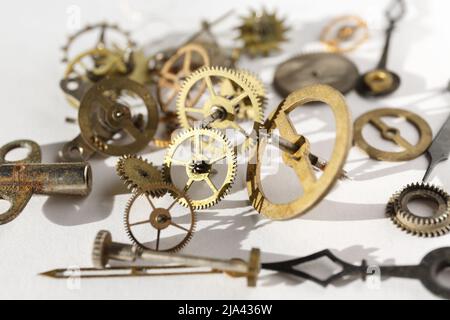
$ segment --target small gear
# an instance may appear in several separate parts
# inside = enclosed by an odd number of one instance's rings
[[[196,221],[196,215],[191,202],[185,193],[180,191],[171,184],[163,183],[148,183],[144,188],[142,193],[134,193],[126,207],[124,218],[125,228],[130,240],[140,248],[155,251],[172,252],[176,252],[182,249],[191,239],[195,231]],[[170,193],[175,199],[168,207],[158,207],[150,196],[162,190],[166,193]],[[132,208],[140,197],[146,198],[148,204],[152,208],[149,216],[147,208],[143,216],[139,217],[140,212],[132,211]],[[144,235],[148,239],[149,233],[148,229],[138,231],[135,227],[150,226],[151,230],[156,230],[156,241],[153,237],[150,243],[139,240]],[[190,210],[187,215],[180,215],[180,210],[176,211],[174,208],[178,200],[182,200],[184,205]],[[171,233],[170,238],[162,239],[161,233],[172,226],[172,231],[181,230],[182,234],[177,234]],[[172,244],[163,245],[168,243],[172,240]],[[185,209],[181,210],[185,212]]]
[[[218,67],[205,67],[191,74],[184,83],[180,91],[177,102],[177,112],[179,121],[181,126],[186,129],[194,127],[197,122],[203,121],[211,116],[215,111],[222,111],[223,117],[209,124],[213,128],[225,130],[230,129],[237,133],[236,139],[243,138],[238,141],[241,151],[247,151],[252,146],[253,140],[249,139],[255,123],[262,123],[264,117],[262,96],[263,92],[263,86],[259,80],[248,72],[240,72],[235,70]],[[189,99],[202,84],[206,84],[207,89],[204,95],[199,99],[199,103],[192,104]],[[242,119],[241,103],[245,108],[245,116],[250,118],[244,120],[251,123],[247,126],[243,121],[237,121]],[[235,97],[236,92],[241,92]]]
[[[128,189],[134,192],[145,192],[144,189],[149,183],[162,183],[162,176],[160,170],[151,163],[149,163],[144,159],[135,155],[123,155],[117,163],[116,168],[117,173],[124,182]],[[156,190],[153,187],[151,197],[160,197],[165,194],[164,190]]]
[[[393,195],[389,201],[386,208],[386,213],[396,225],[406,232],[416,235],[426,237],[431,237],[442,236],[450,231],[450,195],[442,189],[431,184],[421,182],[408,185],[398,192]],[[437,204],[437,209],[432,217],[425,217],[419,216],[410,211],[408,204],[414,200],[430,200]]]
[[[174,178],[180,178],[181,172],[172,172],[173,166],[181,166],[187,176],[187,180],[181,188],[186,192],[190,192],[194,183],[204,183],[210,188],[208,194],[203,194],[194,199],[194,196],[190,196],[194,209],[205,209],[216,204],[227,194],[233,183],[236,175],[237,163],[237,159],[236,148],[232,146],[228,139],[218,130],[207,128],[191,128],[179,134],[173,141],[167,152],[164,162],[163,169],[163,177],[166,182],[174,183]],[[214,173],[216,168],[219,170],[222,163],[227,168],[224,177],[220,176],[220,187],[216,187],[219,183],[214,183],[211,178]],[[179,199],[180,204],[187,206],[188,205],[183,199]],[[177,158],[180,155],[185,155],[184,159]],[[185,150],[189,146],[191,150]]]
[[[238,40],[244,41],[243,51],[247,53],[252,57],[260,55],[264,56],[268,56],[271,52],[280,50],[280,44],[287,40],[285,33],[289,30],[284,25],[284,19],[279,19],[275,13],[269,13],[264,9],[260,14],[253,10],[247,17],[242,17],[242,23],[238,28],[240,33]]]

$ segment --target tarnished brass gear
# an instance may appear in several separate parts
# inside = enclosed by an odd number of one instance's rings
[[[243,136],[243,141],[238,147],[242,152],[248,150],[251,146],[253,140],[248,138],[253,129],[254,123],[262,123],[264,117],[263,110],[263,102],[260,97],[262,90],[261,84],[255,83],[255,78],[247,72],[241,72],[220,67],[205,67],[191,74],[184,83],[180,91],[177,102],[177,113],[180,124],[183,128],[191,128],[195,126],[196,122],[205,120],[209,117],[218,109],[222,111],[224,115],[223,119],[218,119],[208,125],[214,128],[226,130],[231,129]],[[188,98],[198,85],[205,82],[207,89],[203,98],[197,106],[190,104]],[[247,131],[238,121],[240,102],[244,102],[246,112],[244,113],[252,118],[246,120],[252,122]],[[237,97],[227,96],[230,90],[226,90],[222,96],[223,84],[224,80],[228,81],[234,91],[242,92]]]
[[[191,202],[185,193],[179,190],[171,184],[163,183],[150,183],[143,187],[143,192],[133,194],[127,204],[124,217],[124,221],[126,232],[132,242],[136,244],[139,248],[144,248],[149,250],[167,252],[176,252],[181,250],[191,239],[195,231],[196,221],[196,215]],[[132,214],[132,208],[136,201],[139,197],[145,197],[148,203],[151,208],[150,215],[143,220],[133,221]],[[136,232],[133,232],[133,228],[139,226],[144,226],[148,226],[152,229],[156,230],[156,242],[154,246],[150,246],[149,242],[144,242],[139,240]],[[166,247],[160,243],[165,242],[161,237],[161,233],[168,228],[180,230],[184,233],[177,241],[176,245],[172,244]],[[175,199],[168,207],[157,207],[153,200],[150,196],[161,191],[171,194]],[[188,210],[189,220],[183,223],[183,217],[173,210],[177,202],[182,200],[184,205]],[[175,236],[171,235],[170,237],[172,240]]]
[[[267,56],[274,51],[279,51],[281,43],[287,41],[286,34],[288,28],[284,26],[284,19],[278,18],[276,13],[268,13],[264,8],[262,12],[257,12],[252,10],[248,16],[242,17],[242,22],[238,29],[240,33],[237,39],[243,41],[243,51],[252,57],[259,56]]]
[[[129,32],[121,29],[117,24],[112,24],[105,22],[100,22],[102,23],[90,24],[86,25],[86,26],[68,37],[67,43],[62,47],[63,55],[62,62],[67,63],[72,59],[69,55],[69,51],[76,41],[85,34],[99,30],[98,41],[89,48],[104,49],[102,48],[115,50],[118,49],[133,48],[137,45],[131,38]],[[118,48],[116,42],[109,42],[106,35],[109,32],[113,32],[120,35],[123,39],[124,48]]]
[[[421,182],[408,185],[398,192],[393,195],[389,201],[386,208],[386,213],[397,226],[403,230],[414,235],[426,237],[431,237],[442,236],[450,231],[450,195],[441,188],[431,184]],[[431,217],[419,216],[411,211],[407,205],[414,200],[422,200],[434,202],[438,206]]]
[[[207,50],[202,45],[194,43],[190,43],[178,49],[164,64],[159,72],[157,90],[157,98],[162,111],[166,112],[173,111],[173,105],[183,82],[192,72],[202,67],[210,65],[210,58]],[[203,84],[197,95],[189,98],[192,104],[195,104],[203,93],[206,88],[207,87]]]
[[[150,183],[162,183],[163,181],[161,172],[151,163],[139,156],[133,155],[123,155],[118,161],[116,165],[116,171],[118,175],[130,191],[135,192],[147,192],[143,189]],[[151,197],[160,197],[164,195],[164,190],[157,190],[153,187]]]
[[[247,189],[250,201],[256,210],[271,219],[278,220],[289,219],[304,214],[324,198],[341,175],[351,144],[352,135],[351,116],[343,96],[337,90],[325,85],[314,85],[293,92],[269,117],[264,124],[264,128],[267,132],[269,137],[272,130],[279,129],[281,137],[297,147],[297,151],[290,153],[283,151],[282,156],[283,162],[294,170],[299,181],[303,187],[304,193],[296,199],[288,203],[275,203],[266,197],[263,189],[261,171],[267,138],[263,136],[258,137],[257,149],[252,158],[248,163],[247,172]],[[320,178],[316,177],[310,158],[310,145],[307,138],[297,132],[289,118],[289,113],[310,102],[322,102],[326,104],[332,109],[336,122],[336,135],[334,148],[331,157]]]
[[[194,196],[190,196],[194,209],[205,209],[214,205],[220,201],[229,191],[235,179],[237,166],[237,159],[236,148],[232,146],[228,139],[218,130],[207,128],[192,128],[182,132],[175,138],[169,147],[164,161],[163,170],[163,177],[166,182],[173,183],[175,176],[172,176],[172,170],[174,166],[179,166],[183,167],[186,174],[186,183],[178,188],[184,190],[189,196],[189,190],[194,183],[202,183],[208,187],[210,195],[202,196],[198,199],[194,199]],[[220,186],[216,186],[211,179],[214,169],[218,171],[225,166],[226,171]],[[183,159],[178,158],[177,151],[183,151],[183,144],[185,148],[188,142],[191,150],[187,152],[187,158]],[[187,205],[183,199],[179,199],[180,204]],[[219,166],[223,163],[223,167]],[[179,177],[180,173],[176,175]]]

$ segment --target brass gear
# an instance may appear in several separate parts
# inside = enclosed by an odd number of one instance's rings
[[[239,70],[240,73],[244,74],[252,85],[260,100],[262,105],[261,110],[264,115],[265,104],[266,102],[266,89],[261,79],[255,74],[247,70]],[[237,86],[232,84],[234,83],[228,78],[221,79],[220,88],[220,95],[225,96],[231,98],[235,98],[242,94],[243,90]],[[248,104],[249,101],[242,100],[239,104],[236,114],[237,121],[243,121],[250,120],[255,118],[254,110],[251,105]]]
[[[431,237],[442,236],[450,231],[450,195],[442,189],[434,185],[421,182],[408,185],[398,192],[393,195],[389,201],[386,208],[386,213],[397,226],[403,230],[414,235],[426,237]],[[438,207],[432,217],[424,217],[414,214],[408,207],[409,202],[418,199],[434,201]]]
[[[247,53],[252,57],[259,56],[268,56],[271,52],[280,50],[280,44],[287,40],[285,33],[290,29],[284,26],[284,19],[278,18],[276,13],[268,13],[265,9],[260,13],[252,10],[248,16],[242,18],[242,23],[238,28],[240,33],[238,40],[243,41],[243,51]]]
[[[262,123],[264,117],[263,106],[263,102],[261,96],[263,86],[256,80],[255,76],[249,76],[249,72],[241,72],[234,70],[221,67],[204,67],[191,74],[185,82],[180,90],[177,102],[177,114],[181,127],[186,129],[194,127],[196,121],[201,121],[207,119],[218,108],[222,110],[226,116],[211,123],[209,127],[220,129],[232,129],[244,136],[244,141],[240,146],[242,151],[248,150],[254,140],[248,139],[253,129],[255,123]],[[200,102],[203,104],[199,107],[188,103],[188,98],[199,83],[206,83],[208,94],[206,98]],[[244,101],[246,108],[246,114],[251,117],[252,124],[246,131],[238,121],[239,104]],[[238,90],[241,92],[237,97],[227,96],[230,90],[226,89],[223,96],[221,92],[224,88],[224,81],[228,81],[234,91]],[[220,91],[216,89],[215,84],[219,85]]]
[[[151,163],[139,156],[133,155],[123,155],[116,164],[116,171],[118,175],[130,191],[135,192],[145,192],[144,188],[150,183],[163,183],[161,171]],[[164,190],[160,190],[152,189],[151,197],[160,197],[164,195]]]
[[[164,64],[159,72],[157,91],[157,98],[162,111],[167,112],[171,111],[171,107],[177,96],[184,79],[190,75],[194,71],[202,67],[210,65],[210,57],[207,50],[202,45],[194,43],[191,43],[179,48]],[[192,101],[193,105],[199,99],[206,87],[204,84],[202,88],[195,98],[189,97]]]
[[[112,24],[105,22],[100,22],[102,23],[89,24],[72,35],[68,37],[67,43],[62,47],[63,55],[62,62],[67,63],[72,60],[69,56],[69,52],[75,41],[83,35],[91,32],[98,29],[100,31],[99,33],[98,42],[90,48],[96,48],[117,49],[116,43],[107,43],[106,34],[109,31],[119,34],[123,37],[126,47],[130,48],[134,48],[136,44],[131,38],[129,32],[121,29],[117,24]]]
[[[191,202],[185,193],[179,190],[171,184],[163,183],[149,183],[144,188],[144,192],[138,193],[134,193],[130,199],[126,207],[124,218],[126,232],[132,242],[136,244],[140,248],[154,251],[171,252],[176,252],[181,250],[191,239],[195,231],[196,221],[196,215]],[[145,220],[132,222],[132,213],[131,208],[139,197],[145,197],[151,208],[150,216]],[[137,226],[147,225],[156,230],[157,230],[156,241],[155,247],[139,240],[136,234],[132,229]],[[182,232],[187,234],[180,239],[176,245],[171,245],[165,248],[161,246],[161,235],[162,231],[171,227],[184,231]],[[190,226],[185,228],[180,221],[174,221],[176,218],[173,208],[181,198],[189,211],[190,220],[186,223]],[[157,207],[150,197],[153,194],[162,190],[166,193],[170,193],[175,199],[167,208]]]
[[[209,188],[212,194],[208,196],[203,196],[199,199],[194,199],[190,196],[194,209],[205,209],[214,205],[220,201],[229,191],[235,179],[237,167],[237,159],[236,148],[232,146],[228,139],[218,130],[207,128],[192,128],[182,132],[175,138],[169,147],[164,161],[163,170],[163,179],[169,183],[173,183],[172,174],[171,170],[173,165],[178,165],[184,167],[188,181],[181,188],[187,193],[193,184],[201,182],[206,184]],[[226,170],[225,176],[219,187],[216,187],[211,178],[214,169],[222,160],[225,162]],[[184,159],[177,159],[176,154],[179,149],[185,142],[189,142],[193,148],[191,148],[188,160]],[[187,206],[187,203],[183,199],[179,199],[180,204]]]

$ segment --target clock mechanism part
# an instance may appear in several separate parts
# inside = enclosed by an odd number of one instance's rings
[[[192,276],[219,274],[223,273],[233,278],[246,278],[248,287],[256,287],[259,275],[262,271],[273,272],[279,275],[295,277],[299,279],[311,281],[324,287],[334,284],[345,279],[353,280],[359,278],[365,281],[373,272],[373,266],[368,265],[367,260],[362,260],[360,264],[351,264],[341,259],[328,249],[306,256],[284,261],[265,263],[261,262],[261,252],[256,247],[250,250],[248,259],[244,260],[239,258],[221,259],[155,251],[140,248],[135,245],[113,242],[111,233],[107,231],[99,231],[95,239],[92,254],[93,268],[61,269],[56,269],[41,273],[40,275],[56,279],[65,279],[74,277],[86,279],[105,278]],[[428,252],[417,265],[377,265],[376,267],[384,277],[414,279],[420,281],[427,290],[435,295],[443,298],[450,299],[450,289],[441,275],[450,263],[450,247],[442,247]],[[336,273],[329,272],[328,277],[320,278],[301,268],[311,262],[318,263],[324,258],[328,259],[342,270]],[[155,265],[140,266],[135,263],[139,261],[144,261]],[[119,267],[112,266],[115,262],[119,262],[123,265]]]
[[[90,165],[84,162],[74,163],[53,163],[47,164],[41,163],[41,149],[39,145],[33,141],[29,140],[18,140],[8,143],[0,148],[0,198],[9,202],[10,206],[6,212],[0,213],[0,225],[9,223],[15,219],[24,209],[31,198],[34,194],[47,195],[89,196],[92,185],[92,174]],[[29,152],[25,158],[17,161],[6,161],[7,156],[12,150],[26,148]]]
[[[436,186],[421,182],[423,183],[415,183],[408,185],[393,195],[389,201],[386,208],[386,215],[401,229],[411,234],[426,237],[433,237],[445,235],[450,231],[450,195],[442,189]],[[429,201],[435,204],[437,209],[434,211],[431,217],[425,216],[419,216],[409,209],[408,204],[415,200]]]
[[[130,191],[135,192],[144,193],[149,192],[147,188],[150,183],[159,184],[163,183],[162,175],[159,169],[151,163],[139,156],[135,155],[123,155],[118,161],[116,165],[116,172],[125,185]],[[163,189],[159,190],[156,188],[152,188],[150,196],[155,197],[162,197],[165,193]]]
[[[369,39],[369,30],[366,22],[361,17],[353,15],[343,15],[345,16],[340,16],[332,20],[322,31],[320,37],[320,41],[327,46],[327,49],[332,52],[343,53],[353,52]]]
[[[179,251],[186,246],[191,239],[195,231],[196,221],[196,215],[191,202],[184,192],[180,191],[172,185],[165,183],[161,183],[150,182],[140,188],[143,191],[134,193],[128,202],[125,211],[124,220],[126,232],[132,242],[142,249],[165,252],[175,252]],[[169,196],[169,194],[175,199],[168,205],[164,206],[157,203],[161,201],[161,197],[157,198],[151,195],[163,193]],[[137,210],[136,207],[140,201],[145,203],[144,209],[141,203]],[[176,210],[178,206],[182,207],[182,210]],[[164,237],[164,233],[168,233],[168,237]],[[183,207],[178,203],[183,201]]]
[[[234,70],[217,67],[205,67],[191,74],[184,83],[180,91],[177,102],[177,113],[180,126],[186,129],[192,128],[201,123],[207,122],[207,125],[213,128],[223,130],[229,130],[238,135],[233,137],[238,145],[239,151],[244,152],[248,150],[251,146],[251,141],[246,137],[251,134],[255,122],[260,123],[263,121],[264,113],[265,90],[263,84],[258,78],[247,71],[242,72]],[[211,118],[216,110],[222,110],[222,118]],[[200,88],[200,95],[198,92]]]
[[[445,235],[450,231],[450,195],[440,187],[426,182],[427,181],[436,165],[442,161],[447,160],[450,152],[450,145],[449,141],[450,129],[450,116],[444,124],[430,146],[428,148],[427,152],[429,160],[429,164],[421,183],[410,184],[394,194],[389,201],[386,208],[386,215],[401,229],[413,235],[428,237],[433,237]],[[431,216],[422,216],[414,213],[408,206],[412,201],[418,201],[432,203],[433,212]]]
[[[385,14],[388,21],[388,27],[386,30],[386,39],[381,58],[376,68],[361,75],[358,80],[357,84],[355,88],[358,94],[364,97],[382,97],[393,93],[399,88],[401,81],[400,76],[393,71],[388,69],[387,66],[388,54],[392,35],[399,21],[404,17],[406,10],[406,4],[404,0],[393,0],[392,4],[386,12]]]
[[[261,56],[268,57],[270,53],[280,51],[281,44],[287,40],[286,34],[289,28],[285,26],[285,20],[278,17],[276,12],[271,13],[264,9],[259,12],[253,10],[246,16],[241,17],[242,22],[240,26],[238,26],[239,35],[237,40],[242,42],[243,46],[240,51],[252,57]]]
[[[426,121],[418,115],[412,112],[406,110],[393,108],[383,108],[368,112],[358,117],[354,123],[354,141],[356,145],[367,153],[372,159],[387,161],[405,161],[414,159],[423,154],[430,145],[432,138],[432,130]],[[368,124],[374,126],[380,133],[381,137],[385,140],[390,141],[399,146],[404,150],[395,152],[384,151],[376,148],[369,144],[363,134],[363,129]],[[382,118],[385,117],[403,118],[413,125],[419,135],[419,141],[414,145],[405,139],[400,133],[399,129],[388,125]]]
[[[355,64],[341,54],[328,52],[320,52],[318,53],[312,53],[304,54],[291,58],[277,66],[274,77],[273,84],[276,91],[280,96],[285,97],[296,90],[304,88],[311,85],[320,84],[328,85],[345,94],[352,90],[355,86],[359,76],[358,70]]]
[[[232,146],[230,142],[223,133],[215,129],[207,128],[192,128],[181,132],[178,136],[174,138],[172,143],[169,147],[166,154],[163,166],[163,179],[168,183],[175,185],[178,189],[183,190],[191,200],[192,206],[195,210],[199,210],[208,208],[218,203],[229,191],[235,179],[237,167],[237,157],[236,148]],[[188,206],[188,203],[182,198],[178,199],[180,204]],[[198,187],[200,190],[193,190]]]
[[[100,22],[102,23],[90,24],[86,25],[86,26],[68,37],[68,41],[62,48],[63,54],[62,63],[68,63],[74,58],[70,56],[73,47],[77,48],[77,52],[81,51],[78,47],[77,42],[86,42],[81,39],[84,37],[92,37],[90,34],[94,35],[94,40],[97,41],[88,48],[91,49],[108,49],[113,50],[120,49],[124,50],[127,48],[134,48],[137,44],[130,38],[130,32],[123,30],[116,24],[112,24],[105,22]]]
[[[67,161],[73,161],[77,159],[86,160],[97,152],[107,156],[120,156],[126,154],[133,154],[145,148],[153,138],[157,128],[158,120],[158,112],[156,103],[147,88],[129,79],[122,77],[107,77],[91,87],[82,98],[78,114],[78,121],[81,133],[78,137],[64,146],[60,156]]]
[[[253,157],[249,160],[247,168],[247,192],[254,208],[266,217],[275,220],[286,220],[304,214],[324,198],[339,178],[343,175],[342,171],[351,145],[352,134],[351,117],[344,98],[337,90],[325,85],[315,85],[292,92],[269,117],[264,124],[264,128],[269,134],[278,127],[281,139],[282,160],[285,164],[293,169],[304,190],[304,194],[289,203],[275,203],[266,197],[262,183],[261,170],[263,163],[263,157],[267,142],[265,135],[260,135],[257,144],[256,152],[253,153]],[[310,144],[306,137],[296,132],[289,118],[289,113],[309,102],[322,102],[326,104],[332,109],[336,122],[336,138],[332,156],[326,166],[322,168],[323,172],[320,178],[316,177],[311,159]]]

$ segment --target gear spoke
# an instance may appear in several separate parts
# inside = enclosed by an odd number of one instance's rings
[[[216,95],[213,83],[212,82],[211,77],[207,76],[204,79],[205,82],[208,89],[209,95],[210,93],[211,98],[216,97]]]
[[[171,222],[170,224],[175,227],[184,231],[189,232],[191,231],[178,224],[172,221]]]
[[[160,239],[161,234],[161,230],[159,228],[157,231],[156,247],[156,251],[159,251]]]
[[[231,100],[231,104],[233,107],[237,105],[244,99],[247,97],[248,97],[248,93],[244,91],[245,92],[243,92],[239,95]]]
[[[191,69],[192,55],[192,51],[188,50],[189,51],[186,51],[183,62],[183,69],[182,69],[185,75],[187,75],[191,73]]]
[[[146,198],[153,210],[157,209],[156,208],[152,201],[151,200],[149,195],[147,193],[145,196]]]
[[[135,223],[130,224],[130,227],[132,227],[148,223],[152,223],[151,222],[150,220],[142,220],[144,221],[140,221]]]
[[[211,180],[210,177],[207,177],[205,180],[205,181],[213,193],[214,194],[215,194],[219,191],[218,190]]]

